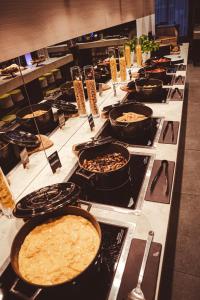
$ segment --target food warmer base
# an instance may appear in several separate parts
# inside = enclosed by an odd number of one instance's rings
[[[93,300],[103,300],[108,298],[120,257],[127,235],[128,230],[126,227],[100,222],[102,233],[102,247],[98,259],[94,268],[78,282],[74,281],[71,285],[61,285],[63,286],[47,289],[43,289],[40,294],[35,298],[38,300],[51,300],[56,299],[63,300],[67,299],[76,300],[82,299]],[[15,300],[19,299],[18,296],[9,291],[17,278],[10,263],[0,278],[1,286],[8,295],[8,300]],[[21,280],[20,279],[17,285],[18,289],[22,293],[26,293],[28,299],[32,299],[30,295],[35,292],[35,288],[26,283]]]
[[[163,81],[163,85],[168,86],[174,85],[173,84],[174,74],[167,74],[164,80]]]
[[[127,144],[129,146],[130,146],[149,147],[147,148],[153,147],[157,134],[158,129],[161,123],[162,118],[158,118],[154,117],[153,119],[152,117],[152,126],[149,128],[144,129],[144,131],[138,136],[134,138],[126,139],[120,139],[114,136],[113,133],[112,128],[109,121],[105,122],[105,123],[102,129],[95,137],[95,138],[100,139],[106,138],[106,137],[110,136],[117,141]]]
[[[94,203],[101,204],[113,207],[125,208],[131,211],[135,209],[146,174],[149,162],[151,156],[147,155],[140,155],[131,154],[130,167],[130,180],[121,187],[118,188],[111,191],[102,191],[95,189],[95,187],[90,185],[89,181],[83,178],[76,174],[76,172],[79,168],[78,165],[73,174],[68,181],[73,182],[81,187],[81,192],[80,199],[90,202]]]
[[[168,98],[169,90],[168,88],[163,88],[161,94],[159,95],[153,96],[153,97],[142,95],[141,94],[136,92],[137,93],[129,93],[126,98],[125,101],[134,101],[138,102],[153,103],[166,103],[168,102]]]

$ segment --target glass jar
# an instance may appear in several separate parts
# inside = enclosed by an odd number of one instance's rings
[[[136,58],[137,66],[140,67],[142,66],[142,50],[140,42],[139,44],[139,39],[137,42],[136,49]]]
[[[110,64],[111,78],[113,82],[117,82],[117,68],[116,57],[115,48],[111,47],[109,47],[108,50],[108,55]]]
[[[88,65],[84,67],[84,72],[85,80],[88,96],[90,107],[91,112],[94,117],[98,117],[99,116],[99,112],[97,102],[97,98],[96,87],[94,70],[93,66],[89,65]]]
[[[131,50],[130,45],[126,44],[125,45],[125,49],[124,47],[125,55],[125,56],[127,68],[130,68],[131,66]]]
[[[8,185],[7,180],[2,171],[0,167],[0,207],[4,215],[10,218],[11,216],[12,218],[12,212],[14,208],[15,204],[13,197],[11,193]]]
[[[121,81],[126,81],[127,76],[126,73],[126,60],[124,54],[124,48],[123,46],[118,48],[119,50],[119,59],[120,73],[120,77]]]
[[[88,116],[87,115],[87,114],[85,102],[85,97],[83,85],[82,80],[82,76],[81,72],[80,67],[76,66],[72,67],[70,69],[72,79],[74,88],[74,91],[78,108],[79,115],[82,117]]]

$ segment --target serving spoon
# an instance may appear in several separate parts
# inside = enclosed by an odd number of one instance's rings
[[[145,297],[142,291],[141,286],[142,283],[145,270],[146,264],[148,257],[151,244],[151,243],[153,239],[154,233],[153,231],[149,231],[148,236],[146,243],[145,249],[141,266],[140,272],[139,274],[137,286],[128,294],[127,300],[145,300]]]

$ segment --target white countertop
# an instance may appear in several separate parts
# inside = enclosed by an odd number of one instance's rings
[[[53,174],[43,152],[37,153],[30,157],[30,166],[28,170],[19,165],[7,175],[11,183],[11,189],[15,197],[16,201],[27,194],[41,187],[52,184],[64,181],[71,173],[78,159],[72,151],[72,145],[86,141],[96,134],[106,120],[99,118],[94,119],[95,123],[95,130],[91,133],[87,119],[83,118],[75,118],[67,121],[64,129],[57,129],[50,137],[54,143],[53,147],[47,150],[48,155],[57,150],[62,164],[62,168],[57,173]],[[164,249],[166,240],[171,204],[162,204],[148,201],[144,201],[142,207],[140,216],[112,211],[103,210],[98,207],[92,207],[91,212],[96,216],[110,218],[110,219],[124,221],[136,224],[136,228],[134,236],[145,240],[150,229],[155,231],[154,241],[161,243],[163,245],[157,287],[156,299],[157,299]],[[0,236],[1,242],[0,263],[2,267],[9,255],[12,240],[21,224],[17,219],[9,220],[4,217],[0,217]],[[167,104],[148,104],[153,110],[153,116],[163,116],[166,120],[181,121],[183,104],[183,101],[171,101]],[[156,159],[165,159],[176,162],[179,142],[179,135],[177,145],[163,144],[156,143],[154,148],[150,149],[144,148],[129,148],[130,152],[148,153],[153,154]],[[113,89],[103,92],[103,97],[98,97],[98,103],[100,108],[123,99],[126,93],[117,87],[117,97],[113,97]],[[181,55],[184,59],[184,63],[187,64],[188,48],[188,44],[184,44],[181,48]],[[185,75],[186,71],[181,71],[180,74]],[[185,86],[179,86],[181,89]]]

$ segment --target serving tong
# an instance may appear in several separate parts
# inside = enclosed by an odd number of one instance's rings
[[[152,194],[161,175],[163,171],[164,168],[165,179],[166,181],[166,186],[165,195],[168,196],[169,194],[169,179],[168,168],[169,164],[167,160],[163,160],[162,159],[161,164],[151,184],[150,189],[150,193]]]
[[[171,94],[171,95],[172,100],[174,96],[177,92],[181,100],[182,96],[182,94],[179,88],[175,87],[177,88],[174,88]]]
[[[164,141],[168,131],[169,127],[171,127],[171,138],[173,143],[175,138],[174,133],[174,125],[173,121],[168,121],[164,130],[163,131],[163,141]]]
[[[182,75],[179,75],[175,77],[175,81],[174,82],[175,84],[179,82],[179,79],[183,85],[184,84],[184,80]]]

